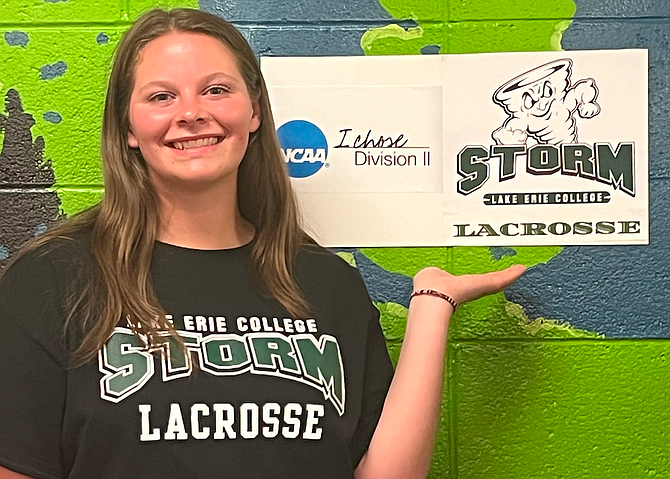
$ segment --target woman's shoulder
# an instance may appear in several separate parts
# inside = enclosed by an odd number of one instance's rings
[[[341,252],[336,253],[321,246],[316,244],[303,244],[298,252],[296,264],[299,268],[303,268],[319,270],[324,270],[330,273],[350,274],[356,271],[355,265],[353,262],[353,253]]]
[[[340,289],[365,291],[365,285],[355,265],[353,253],[345,251],[334,252],[320,246],[311,244],[302,246],[297,257],[296,266],[296,274],[302,284],[306,282],[323,287],[336,287]]]
[[[84,232],[63,236],[48,237],[43,240],[38,238],[16,253],[16,258],[12,259],[0,277],[0,281],[11,279],[15,281],[19,278],[33,279],[39,282],[40,278],[46,278],[51,281],[59,279],[65,274],[77,275],[84,267],[89,267],[92,263],[92,257],[90,245],[90,235]]]
[[[84,273],[86,264],[90,264],[86,236],[73,235],[69,237],[46,237],[39,239],[18,252],[13,260],[0,277],[0,328],[7,337],[30,348],[36,345],[63,367],[68,363],[68,338],[62,333],[68,317],[67,308],[77,289],[81,288],[88,279]]]

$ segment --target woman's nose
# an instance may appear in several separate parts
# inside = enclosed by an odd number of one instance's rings
[[[201,103],[198,98],[188,98],[182,97],[181,103],[181,107],[178,113],[178,122],[181,123],[206,122],[210,117],[206,110]]]

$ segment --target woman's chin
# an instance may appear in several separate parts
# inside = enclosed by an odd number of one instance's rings
[[[208,190],[219,188],[234,188],[236,183],[237,175],[237,169],[225,172],[198,169],[183,172],[177,175],[165,175],[167,176],[152,175],[152,183],[160,190],[172,190],[187,191],[195,193],[203,193]]]

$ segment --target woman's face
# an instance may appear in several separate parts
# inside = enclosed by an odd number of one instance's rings
[[[205,34],[178,32],[171,32],[150,42],[141,50],[135,70],[135,82],[129,105],[130,131],[128,135],[129,147],[139,148],[146,162],[151,180],[160,192],[178,189],[199,189],[215,184],[227,187],[235,187],[238,167],[246,151],[250,133],[258,129],[260,122],[258,104],[251,99],[232,52],[218,40]]]

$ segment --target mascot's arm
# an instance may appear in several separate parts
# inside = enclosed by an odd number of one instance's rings
[[[577,82],[568,92],[566,96],[566,105],[571,112],[576,108],[581,118],[591,118],[595,116],[600,112],[600,105],[595,101],[598,95],[598,90],[594,80],[589,78]]]
[[[493,140],[499,145],[506,145],[525,144],[528,136],[527,133],[528,124],[517,117],[513,117],[505,122],[505,124],[493,132],[492,135]]]

